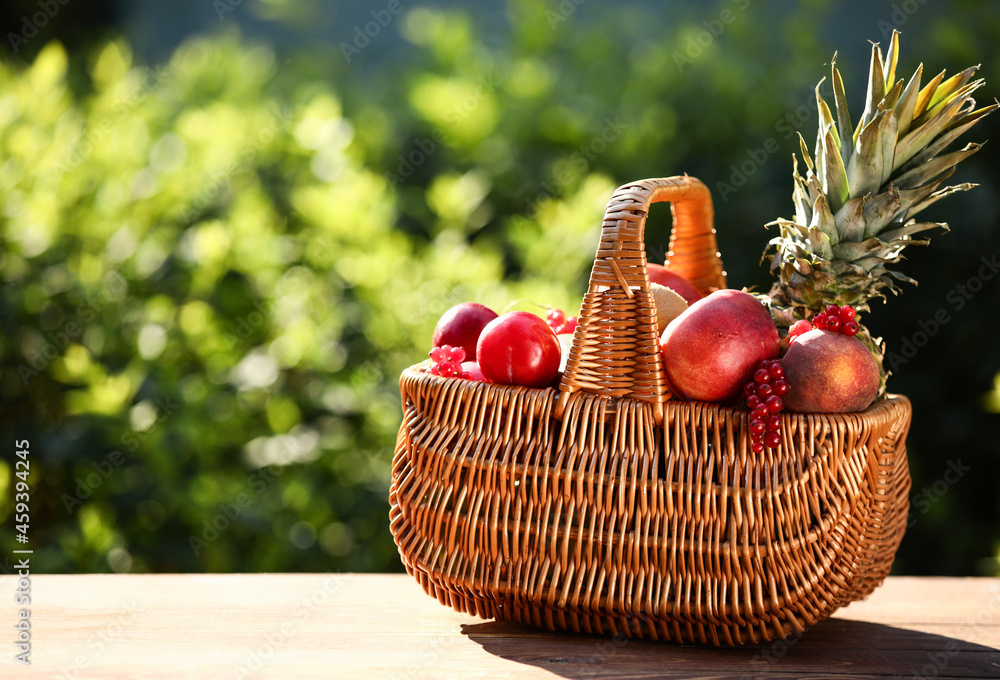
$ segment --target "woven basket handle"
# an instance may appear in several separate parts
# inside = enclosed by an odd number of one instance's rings
[[[668,178],[648,179],[620,186],[608,203],[588,290],[585,295],[566,368],[560,384],[561,395],[557,413],[561,413],[573,393],[580,391],[611,397],[628,397],[660,405],[671,396],[662,368],[655,308],[650,289],[644,241],[644,227],[650,204],[667,200],[672,203],[673,225],[667,262],[669,269],[685,277],[703,293],[727,286],[713,226],[713,209],[709,190],[700,180],[686,176]],[[656,412],[660,416],[663,407],[658,406]]]

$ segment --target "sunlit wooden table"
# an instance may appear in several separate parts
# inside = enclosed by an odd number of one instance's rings
[[[31,580],[31,667],[14,662],[17,576],[0,577],[2,608],[0,678],[188,679],[301,678],[418,680],[445,678],[756,678],[878,678],[885,677],[1000,678],[1000,579],[891,578],[868,601],[851,605],[797,639],[754,647],[727,649],[631,641],[539,631],[477,619],[454,612],[427,596],[410,577],[402,575],[32,575]]]

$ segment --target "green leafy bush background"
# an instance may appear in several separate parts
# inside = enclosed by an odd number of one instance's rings
[[[0,522],[12,526],[13,441],[29,439],[32,465],[31,541],[39,571],[392,571],[401,568],[387,526],[389,466],[400,414],[397,380],[402,369],[425,356],[437,316],[458,301],[477,300],[498,309],[519,298],[576,310],[591,263],[604,206],[615,186],[631,179],[689,172],[714,190],[721,251],[733,286],[767,287],[769,276],[759,261],[769,220],[789,212],[791,127],[813,134],[812,90],[833,51],[814,32],[833,15],[828,3],[811,3],[779,19],[749,3],[701,53],[687,48],[721,10],[745,3],[690,9],[684,21],[666,23],[641,7],[595,9],[585,19],[548,2],[508,2],[509,34],[499,41],[471,12],[413,7],[392,27],[407,39],[409,58],[388,69],[346,64],[338,46],[289,52],[230,33],[188,41],[164,64],[140,64],[122,39],[78,54],[49,42],[26,64],[0,63],[0,389],[4,454],[0,467]],[[980,340],[999,297],[990,281],[889,383],[910,396],[919,415],[909,442],[917,510],[895,568],[905,573],[993,573],[999,537],[997,400],[984,396],[1000,368],[1000,349]],[[951,221],[953,230],[902,266],[923,284],[870,315],[868,324],[891,344],[912,335],[997,246],[996,156],[989,146],[958,174],[985,187],[940,203],[927,217]],[[989,92],[996,92],[998,21],[965,19],[926,21],[903,41],[904,66],[957,69],[982,61]],[[870,27],[839,47],[853,105],[864,85]],[[657,208],[646,231],[650,258],[662,261],[670,211]],[[957,459],[972,470],[942,492],[934,485]],[[775,145],[742,181],[738,169]],[[974,137],[997,130],[990,120]]]

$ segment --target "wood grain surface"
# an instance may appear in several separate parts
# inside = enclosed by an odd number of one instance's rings
[[[1000,579],[890,578],[868,600],[851,605],[798,638],[755,647],[724,649],[550,633],[477,619],[450,610],[424,594],[414,580],[404,575],[348,574],[211,575],[39,575],[31,577],[31,667],[14,663],[15,577],[0,577],[4,640],[0,678],[139,679],[317,678],[379,680],[435,680],[443,678],[685,678],[740,679],[765,677],[842,679],[895,677],[1000,678]]]

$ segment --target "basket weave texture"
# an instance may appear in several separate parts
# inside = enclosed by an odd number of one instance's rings
[[[664,380],[642,236],[650,203],[669,200],[674,214],[668,265],[705,292],[725,287],[725,275],[717,249],[710,193],[701,181],[685,176],[641,181],[619,187],[608,205],[588,290],[585,295],[567,366],[557,387],[535,389],[437,377],[411,366],[400,378],[403,412],[392,468],[389,523],[405,567],[432,597],[465,613],[553,629],[715,645],[752,644],[799,633],[854,600],[866,597],[886,577],[905,529],[910,481],[904,443],[912,412],[907,398],[893,394],[856,414],[783,414],[781,447],[752,453],[747,410],[673,399]]]

